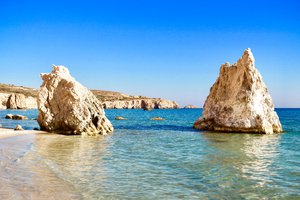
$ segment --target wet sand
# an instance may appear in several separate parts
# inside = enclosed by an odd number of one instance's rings
[[[25,130],[15,131],[14,129],[0,128],[0,139],[6,138],[8,137],[12,137],[22,135],[31,134],[44,133],[48,133],[44,131],[41,131],[29,130]]]
[[[82,199],[81,195],[77,192],[73,185],[62,179],[47,166],[43,157],[36,153],[36,143],[39,138],[44,138],[46,142],[48,137],[55,137],[57,136],[43,131],[26,130],[22,131],[16,131],[12,129],[0,128],[0,199],[56,199]]]

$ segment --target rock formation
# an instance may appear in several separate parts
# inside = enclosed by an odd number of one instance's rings
[[[150,109],[148,110],[155,109],[175,109],[179,108],[179,106],[176,102],[168,100],[166,100],[158,98],[152,98],[148,99],[144,98],[144,99],[123,100],[110,101],[106,101],[102,103],[103,107],[107,109],[109,108],[112,109]]]
[[[22,94],[18,94],[15,93],[11,94],[1,94],[0,97],[0,109],[36,109],[37,107],[37,105],[36,98],[31,96],[26,96]]]
[[[13,115],[14,114],[7,114],[5,117],[5,119],[12,119]]]
[[[210,90],[210,93],[205,102],[203,110],[203,116],[194,123],[194,128],[204,130],[231,132],[267,133],[268,134],[282,132],[282,127],[273,105],[272,100],[265,84],[262,79],[261,75],[255,67],[254,62],[254,58],[250,49],[247,49],[237,63],[230,65],[228,62],[221,66],[220,73],[218,78]]]
[[[186,109],[195,109],[199,108],[199,107],[192,105],[187,105],[183,108]]]
[[[16,115],[11,114],[7,114],[5,117],[5,119],[20,120],[28,120],[28,117],[21,115],[16,114]]]
[[[66,134],[71,134],[94,135],[101,134],[105,135],[113,131],[113,127],[109,120],[107,119],[99,101],[92,93],[73,78],[70,74],[68,69],[62,66],[53,66],[53,71],[48,74],[40,74],[43,80],[38,97],[38,107],[39,113],[38,118],[38,122],[42,130]]]
[[[6,105],[8,100],[8,98],[10,95],[11,94],[4,93],[0,93],[0,109],[7,109]]]
[[[0,84],[0,109],[35,109],[37,108],[37,104],[36,99],[38,91],[36,89],[19,86],[10,85],[4,84]]]
[[[22,94],[11,94],[9,97],[6,105],[8,109],[22,109],[26,108],[25,101],[25,96]]]

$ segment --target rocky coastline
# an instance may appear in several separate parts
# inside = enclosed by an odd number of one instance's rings
[[[191,105],[187,105],[182,108],[187,109],[198,109],[200,107],[192,105]]]
[[[97,98],[105,109],[176,109],[180,107],[175,101],[167,100],[159,98],[151,98],[144,96],[140,96],[123,94],[119,92],[99,90],[90,90]],[[37,109],[37,104],[38,90],[33,88],[4,84],[0,84],[0,109]]]

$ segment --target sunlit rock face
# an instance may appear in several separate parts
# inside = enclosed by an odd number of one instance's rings
[[[250,49],[246,49],[242,57],[235,64],[231,65],[228,62],[221,66],[220,73],[218,78],[210,90],[210,93],[205,102],[203,109],[203,116],[194,123],[194,128],[202,130],[233,132],[262,133],[269,134],[282,132],[282,127],[277,114],[274,110],[274,105],[267,88],[254,64],[254,58]]]
[[[140,99],[126,100],[106,101],[102,103],[102,106],[107,109],[178,109],[179,107],[179,105],[174,101],[166,100],[158,98],[154,98],[152,99]]]
[[[101,134],[105,135],[113,131],[113,127],[109,120],[107,119],[100,103],[96,97],[85,87],[75,80],[70,74],[68,68],[61,66],[53,66],[53,71],[48,74],[40,74],[43,81],[37,100],[39,113],[38,122],[42,130],[66,134],[96,135]]]
[[[34,97],[28,96],[26,97],[25,95],[21,94],[11,94],[8,98],[6,105],[7,109],[33,109],[37,107],[36,99]]]

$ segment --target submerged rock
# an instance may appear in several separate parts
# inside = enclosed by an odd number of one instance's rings
[[[194,128],[204,130],[231,132],[249,132],[270,134],[275,133],[282,132],[282,127],[276,112],[274,110],[274,106],[270,95],[267,88],[254,64],[254,58],[250,49],[247,49],[237,63],[230,65],[228,62],[221,66],[220,73],[218,78],[210,90],[210,93],[205,102],[203,109],[203,117],[197,120],[194,124]]]
[[[145,111],[151,111],[153,109],[149,107],[146,107],[142,109]]]
[[[162,120],[166,120],[163,118],[159,117],[155,117],[150,119],[151,120],[158,120],[156,121]]]
[[[127,118],[124,118],[120,116],[118,116],[114,118],[116,119],[114,120],[127,120]]]
[[[105,135],[113,131],[113,127],[109,120],[106,118],[104,110],[102,108],[101,104],[98,100],[87,88],[83,86],[72,77],[66,67],[53,65],[53,71],[48,74],[40,74],[43,81],[38,98],[38,107],[39,113],[38,118],[38,122],[42,130],[66,134],[73,134],[94,135],[101,134]]]

